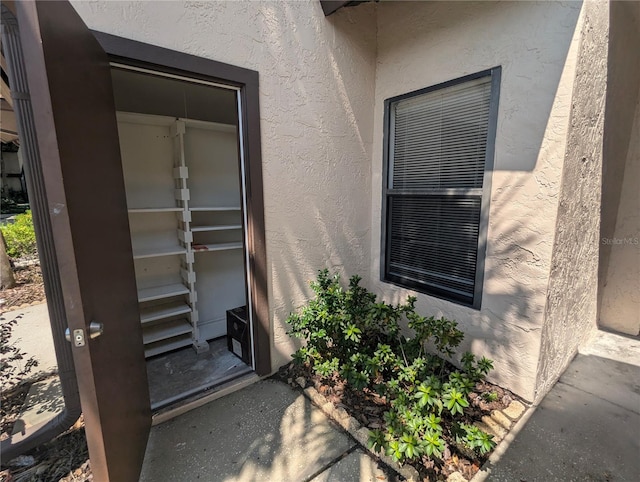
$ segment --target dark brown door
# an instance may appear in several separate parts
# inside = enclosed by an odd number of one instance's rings
[[[106,54],[68,2],[16,2],[15,6],[36,131],[55,246],[62,280],[62,288],[70,331],[79,330],[78,343],[74,342],[73,353],[94,478],[100,481],[131,481],[138,480],[146,446],[151,419],[150,407],[123,179],[109,64]],[[103,325],[103,334],[90,338],[89,327],[92,321]]]

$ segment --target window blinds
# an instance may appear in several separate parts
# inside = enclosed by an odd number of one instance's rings
[[[386,276],[393,281],[424,288],[427,292],[473,305],[474,298],[482,193],[490,116],[491,76],[478,79],[398,100],[390,105],[390,119],[387,194],[387,243]]]
[[[490,77],[471,82],[431,92],[397,102],[394,106],[394,131],[392,161],[393,165],[391,187],[395,189],[481,188],[483,183],[491,87]]]
[[[480,213],[480,198],[436,196],[420,197],[395,196],[391,199],[390,208],[391,227],[388,266],[389,274],[402,278],[409,279],[424,285],[439,294],[448,294],[470,305],[473,299],[476,264],[478,232]]]

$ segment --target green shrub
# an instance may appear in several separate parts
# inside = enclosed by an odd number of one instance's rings
[[[15,221],[1,226],[0,228],[5,238],[7,250],[7,255],[11,258],[21,258],[27,256],[36,254],[37,250],[32,214],[30,210],[15,216]]]
[[[361,278],[356,276],[351,277],[348,288],[343,290],[338,275],[330,276],[328,270],[322,270],[311,284],[315,297],[297,313],[291,314],[287,320],[291,327],[289,334],[305,340],[306,344],[293,355],[294,361],[308,364],[319,375],[327,377],[337,372],[352,388],[374,390],[389,401],[390,409],[384,414],[386,430],[375,430],[370,433],[369,445],[376,450],[381,449],[401,462],[419,459],[423,456],[440,459],[447,443],[484,454],[496,446],[491,436],[474,427],[461,422],[465,407],[469,406],[468,395],[492,368],[492,361],[485,358],[477,359],[471,352],[462,355],[462,369],[458,370],[443,360],[443,356],[452,356],[463,339],[463,333],[457,329],[457,322],[443,318],[423,317],[415,312],[416,297],[409,297],[406,302],[395,305],[377,301],[376,296],[359,285]],[[415,334],[410,338],[405,337],[399,327],[402,319]],[[430,342],[441,356],[431,355],[425,351],[425,345]]]

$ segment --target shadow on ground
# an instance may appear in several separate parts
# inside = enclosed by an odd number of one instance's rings
[[[636,481],[640,470],[640,344],[640,340],[600,331],[595,342],[576,356],[558,382],[538,406],[499,460],[491,460],[485,480],[494,481]]]
[[[60,414],[65,409],[64,400],[62,394],[59,377],[56,375],[37,382],[32,385],[22,408],[22,412],[20,416],[16,421],[14,425],[13,434],[23,433],[24,434],[27,428],[42,424],[49,421]]]
[[[152,428],[141,477],[141,482],[170,481],[247,481],[266,480],[284,482],[299,482],[306,481],[323,482],[347,480],[376,481],[392,480],[376,462],[357,448],[357,443],[329,421],[323,413],[301,394],[293,391],[283,383],[272,380],[265,380]]]

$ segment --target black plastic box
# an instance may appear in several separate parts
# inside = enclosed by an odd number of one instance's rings
[[[227,310],[227,345],[229,350],[244,361],[247,365],[251,365],[251,360],[250,339],[249,328],[247,320],[247,311],[246,306]]]

